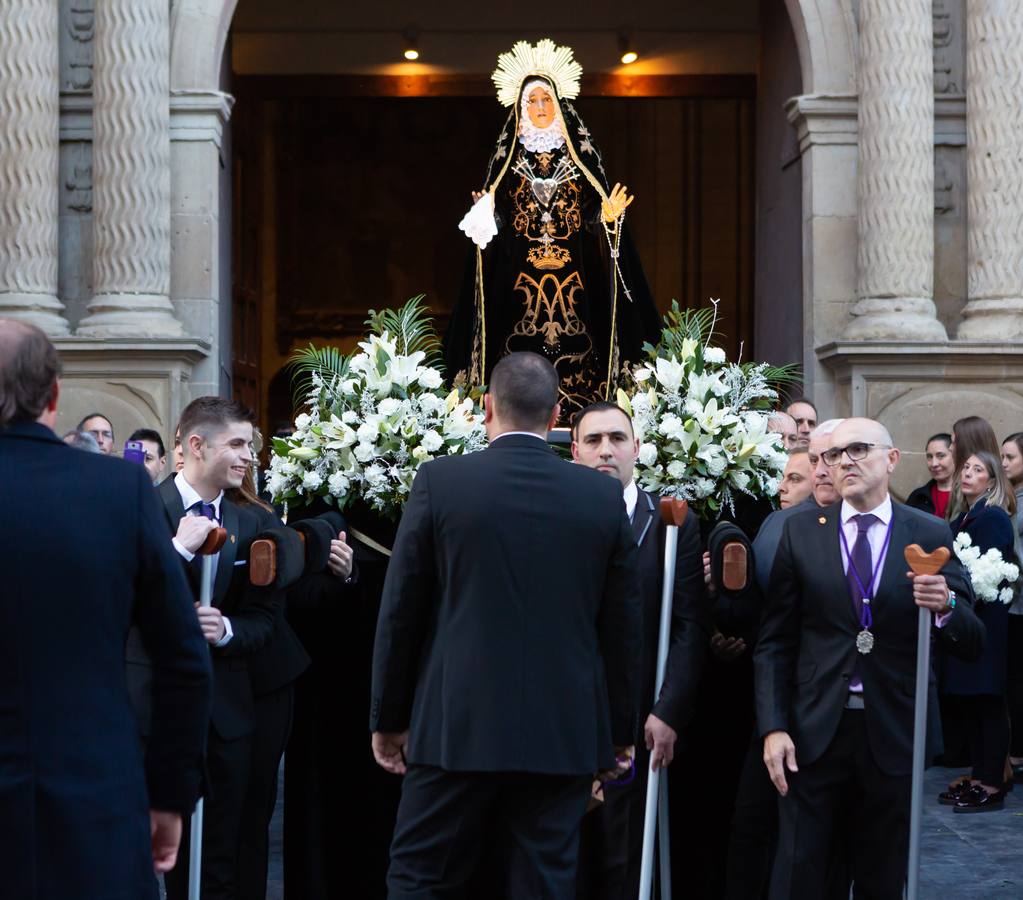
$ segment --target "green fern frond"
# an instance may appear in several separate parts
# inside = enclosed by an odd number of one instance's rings
[[[308,348],[295,350],[285,367],[291,371],[293,403],[296,408],[303,405],[312,388],[314,373],[328,383],[335,379],[343,380],[348,377],[348,373],[350,358],[338,348],[329,346],[318,348],[310,344]]]
[[[421,294],[410,299],[398,309],[369,310],[369,316],[365,322],[370,333],[381,334],[386,330],[396,342],[396,349],[399,354],[406,355],[421,351],[425,353],[424,365],[436,368],[443,372],[443,360],[441,343],[436,333],[428,307],[423,303],[425,295]]]

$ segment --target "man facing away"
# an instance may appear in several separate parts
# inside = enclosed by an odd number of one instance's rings
[[[183,818],[199,796],[210,696],[209,661],[183,573],[168,542],[155,492],[141,467],[68,447],[53,432],[59,397],[59,364],[55,348],[38,327],[0,318],[0,481],[3,499],[0,539],[4,561],[0,606],[0,868],[3,896],[23,900],[65,900],[72,897],[157,898],[155,871],[166,872],[175,864]],[[143,753],[125,682],[125,636],[134,621],[152,657],[151,740]]]
[[[888,482],[900,456],[885,428],[879,422],[855,417],[838,426],[821,458],[831,469],[842,503],[792,514],[785,524],[771,574],[766,609],[755,654],[757,717],[764,744],[763,759],[780,796],[780,833],[770,892],[773,900],[826,896],[827,870],[836,833],[845,833],[855,894],[883,900],[901,898],[907,865],[918,608],[935,613],[935,633],[949,652],[969,660],[979,655],[984,629],[973,611],[970,585],[954,553],[939,574],[921,577],[908,573],[903,550],[916,542],[928,553],[942,546],[953,549],[948,524],[891,500]]]
[[[547,430],[559,418],[558,379],[552,364],[534,353],[513,353],[497,363],[484,402],[490,447],[481,453],[436,459],[420,467],[403,515],[383,591],[375,645],[371,717],[373,752],[384,769],[405,774],[387,883],[391,900],[462,897],[486,834],[497,824],[510,834],[514,855],[508,868],[515,878],[510,897],[574,898],[579,825],[587,805],[594,773],[615,768],[615,747],[630,746],[637,732],[636,699],[641,625],[636,545],[618,482],[592,470],[560,461],[545,442]]]
[[[638,488],[633,477],[639,447],[629,415],[614,403],[598,402],[578,412],[573,422],[572,454],[576,462],[615,477],[622,485],[626,508],[639,550],[640,582],[644,624],[640,655],[639,707],[644,725],[635,760],[636,778],[629,784],[609,784],[603,788],[604,803],[584,820],[585,859],[581,862],[578,896],[614,900],[635,900],[639,888],[647,777],[649,769],[667,766],[672,762],[679,733],[692,718],[698,686],[707,656],[713,625],[703,582],[699,523],[696,515],[689,515],[679,530],[667,664],[663,686],[655,699],[655,678],[664,573],[664,548],[667,528],[660,516],[658,498]]]

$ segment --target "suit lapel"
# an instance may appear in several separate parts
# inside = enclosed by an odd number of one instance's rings
[[[632,520],[632,524],[637,546],[641,546],[649,530],[655,514],[655,505],[650,495],[644,491],[638,490],[637,501]]]
[[[170,476],[160,484],[159,491],[172,535],[176,534],[178,525],[185,512],[180,494],[174,483],[174,476]]]
[[[219,554],[213,593],[213,605],[220,607],[225,596],[231,580],[236,559],[238,546],[239,516],[237,507],[225,497],[221,502],[222,526],[227,532],[227,538]]]
[[[905,579],[905,574],[908,570],[908,565],[904,558],[904,549],[912,541],[913,533],[911,515],[893,501],[892,508],[892,533],[880,580],[875,592],[875,596],[882,597],[892,590],[899,579]]]
[[[842,619],[852,628],[858,630],[860,626],[856,616],[855,606],[851,597],[845,573],[840,534],[841,522],[841,500],[831,506],[823,509],[817,519],[818,525],[818,533],[822,536],[823,544],[820,548],[820,556],[832,586],[828,593],[836,598],[841,611]]]

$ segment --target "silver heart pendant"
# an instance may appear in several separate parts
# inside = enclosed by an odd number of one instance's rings
[[[532,190],[537,199],[546,207],[550,202],[558,187],[558,182],[552,178],[534,178],[531,183]]]

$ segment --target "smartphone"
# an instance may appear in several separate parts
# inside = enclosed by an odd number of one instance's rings
[[[145,465],[145,451],[140,441],[128,441],[125,445],[123,455],[125,459],[136,463]]]

